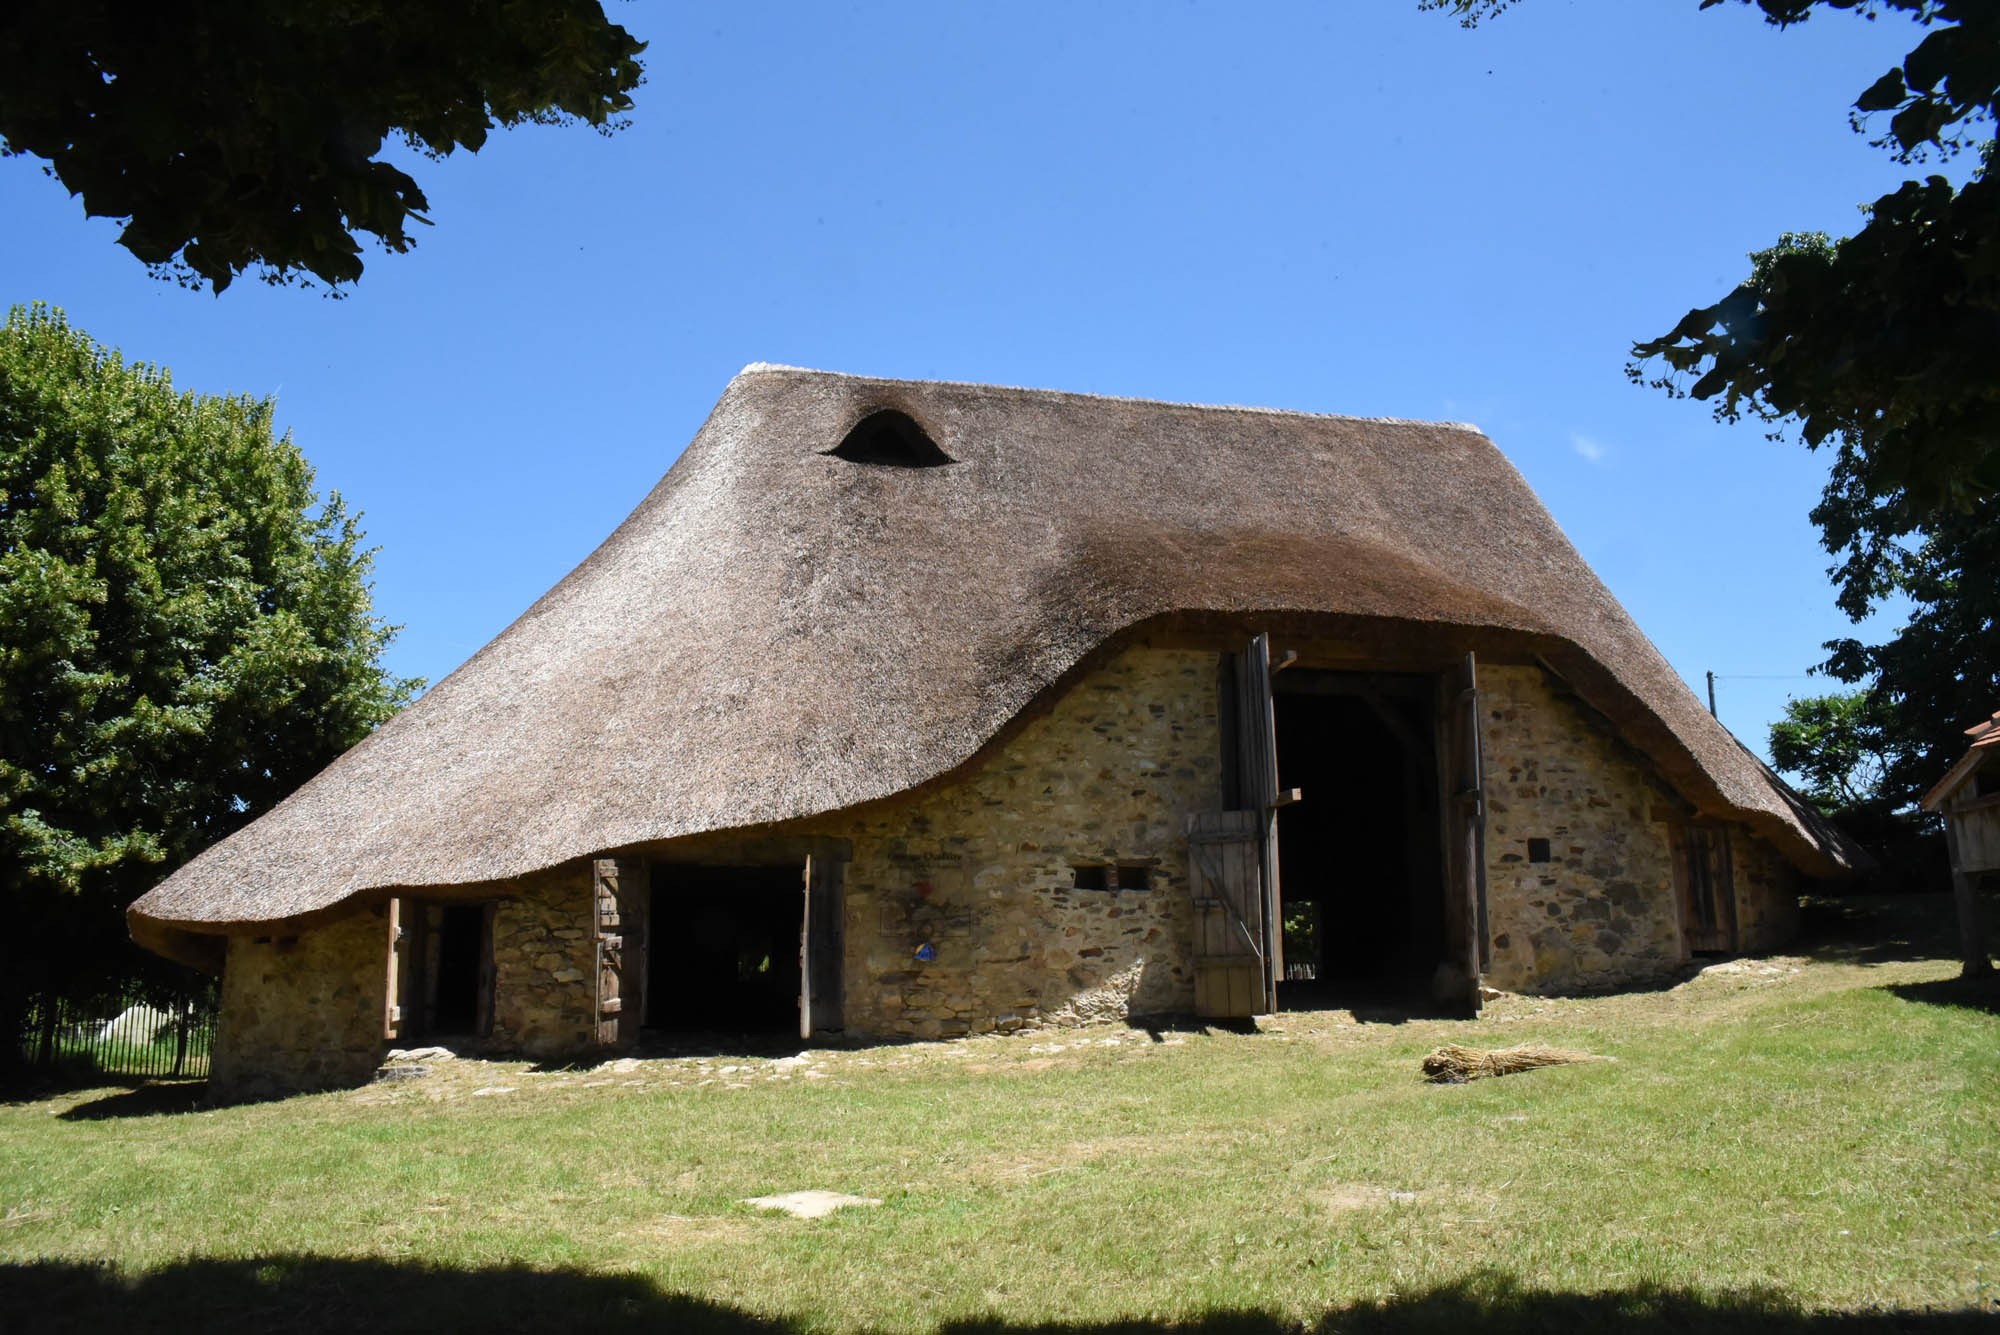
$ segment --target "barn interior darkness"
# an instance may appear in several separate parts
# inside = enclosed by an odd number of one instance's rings
[[[427,999],[427,1031],[434,1035],[468,1035],[475,1032],[479,1020],[485,911],[480,905],[446,905],[433,907],[435,952],[430,971],[431,991]]]
[[[651,922],[645,1021],[648,1028],[683,1033],[797,1034],[801,982],[799,955],[804,899],[803,872],[800,866],[704,866],[656,865],[652,871]]]
[[[1286,979],[1280,982],[1281,1006],[1424,1001],[1446,947],[1435,728],[1435,680],[1425,676],[1294,670],[1279,674],[1274,683],[1279,786],[1301,790],[1302,798],[1279,812],[1280,886],[1286,923]]]

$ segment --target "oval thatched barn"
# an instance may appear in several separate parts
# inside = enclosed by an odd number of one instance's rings
[[[643,1030],[747,1030],[927,1037],[1139,1014],[1255,1015],[1298,1001],[1478,1004],[1480,983],[1521,991],[1616,987],[1658,978],[1696,953],[1768,946],[1790,930],[1798,878],[1841,875],[1853,855],[1708,714],[1574,551],[1514,468],[1472,427],[1148,402],[974,385],[898,382],[754,365],[734,380],[683,457],[599,549],[463,667],[274,810],[195,860],[132,906],[132,933],[151,948],[224,974],[213,1078],[224,1091],[320,1087],[365,1080],[389,1043],[442,1038],[549,1058],[634,1042]]]

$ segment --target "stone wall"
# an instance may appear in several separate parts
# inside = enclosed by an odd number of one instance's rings
[[[386,1047],[384,1025],[387,996],[388,920],[384,908],[360,908],[294,935],[232,936],[228,942],[209,1086],[213,1097],[229,1100],[349,1086],[369,1080]]]
[[[1491,985],[1511,991],[1555,991],[1614,987],[1653,979],[1672,971],[1683,959],[1668,825],[1655,817],[1656,808],[1680,805],[1642,758],[1625,746],[1538,667],[1482,666],[1480,670],[1481,728],[1487,799],[1486,852]],[[1547,840],[1547,862],[1530,860],[1540,852],[1529,840]]]
[[[1221,778],[1217,654],[1137,645],[1083,678],[1052,707],[950,785],[837,818],[804,823],[799,830],[851,839],[855,855],[846,869],[846,1028],[849,1033],[928,1038],[1048,1023],[1192,1010],[1192,918],[1184,827],[1188,812],[1219,808]],[[1080,889],[1073,868],[1096,863],[1145,868],[1146,889]]]
[[[1192,922],[1184,826],[1189,812],[1221,809],[1218,654],[1138,644],[1121,652],[964,772],[936,788],[731,839],[844,839],[853,854],[844,869],[844,1025],[849,1035],[927,1038],[1193,1009]],[[1509,990],[1557,991],[1637,984],[1672,971],[1684,960],[1667,817],[1685,809],[1642,759],[1539,668],[1486,665],[1480,675],[1488,803],[1486,849],[1492,984]],[[387,913],[364,908],[290,938],[231,938],[213,1080],[225,1097],[364,1082],[385,1048]],[[597,1045],[592,865],[580,860],[537,875],[477,888],[493,906],[492,1028],[481,1049],[550,1058],[588,1052]],[[1797,911],[1792,869],[1768,845],[1739,829],[1730,832],[1741,939],[1746,949],[1769,949],[1789,934]],[[1079,886],[1077,867],[1112,867],[1105,890]],[[1145,889],[1130,888],[1131,869],[1144,869]],[[675,846],[684,857],[708,841]]]
[[[1767,952],[1787,945],[1797,932],[1799,913],[1799,872],[1774,848],[1739,825],[1730,829],[1730,849],[1737,910],[1739,948],[1746,952]]]
[[[594,906],[590,862],[580,860],[531,876],[494,884],[492,1029],[480,1048],[540,1058],[583,1052],[596,1044],[596,957],[590,922]]]

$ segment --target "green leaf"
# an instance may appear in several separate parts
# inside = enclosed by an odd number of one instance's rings
[[[1892,109],[1901,105],[1908,94],[1901,69],[1893,69],[1883,75],[1862,94],[1854,104],[1857,110],[1864,112],[1878,112]]]

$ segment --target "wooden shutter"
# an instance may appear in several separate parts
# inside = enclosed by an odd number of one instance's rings
[[[1483,759],[1479,729],[1479,706],[1475,656],[1468,651],[1454,670],[1446,673],[1439,716],[1445,799],[1443,806],[1446,876],[1444,891],[1447,956],[1454,975],[1450,989],[1457,995],[1438,997],[1441,1002],[1461,1002],[1475,1013],[1481,1005],[1479,978],[1488,957],[1484,841]]]

